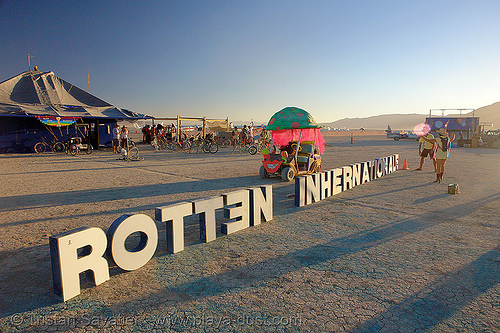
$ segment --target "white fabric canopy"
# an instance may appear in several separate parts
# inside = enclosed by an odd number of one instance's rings
[[[116,107],[81,89],[59,78],[52,72],[29,71],[20,74],[12,78],[0,83],[0,115],[40,115],[106,118],[123,119],[132,118],[137,119],[154,117],[138,113]]]

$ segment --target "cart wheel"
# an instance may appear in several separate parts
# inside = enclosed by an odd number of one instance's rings
[[[282,170],[281,176],[284,181],[290,181],[294,178],[295,174],[293,169],[289,167],[287,167]]]
[[[53,146],[53,150],[56,152],[62,152],[66,149],[65,148],[64,144],[60,142],[56,142]]]
[[[35,143],[34,150],[37,153],[44,153],[46,149],[45,145],[41,142],[40,142],[36,144]]]
[[[88,144],[88,146],[86,150],[86,154],[88,154],[88,155],[92,153],[93,149],[92,145]]]
[[[76,145],[73,144],[69,146],[69,153],[73,156],[77,155],[78,151],[78,149]]]
[[[252,155],[255,155],[257,152],[257,148],[253,145],[248,148],[248,152]]]
[[[265,179],[270,178],[270,174],[269,173],[265,168],[263,165],[260,168],[259,173],[261,177],[261,178]]]

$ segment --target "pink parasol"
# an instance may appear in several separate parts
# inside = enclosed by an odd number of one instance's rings
[[[413,131],[416,135],[421,136],[427,135],[430,131],[431,129],[430,125],[425,123],[420,123],[414,127]]]

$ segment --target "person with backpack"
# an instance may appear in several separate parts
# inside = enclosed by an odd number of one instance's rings
[[[424,141],[432,143],[435,145],[436,173],[436,180],[433,182],[440,183],[444,173],[444,169],[446,161],[449,156],[451,147],[451,142],[455,139],[455,135],[453,133],[451,139],[445,128],[441,128],[437,130],[438,137],[434,139],[429,139],[422,137]]]

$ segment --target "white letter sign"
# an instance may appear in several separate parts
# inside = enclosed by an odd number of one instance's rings
[[[103,257],[107,245],[106,235],[102,229],[94,227],[92,228],[83,227],[50,237],[49,238],[52,266],[52,270],[54,289],[55,295],[65,301],[75,296],[80,293],[80,281],[79,274],[86,271],[91,270],[93,273],[95,286],[109,280],[109,268],[107,260]],[[80,255],[78,253],[78,249],[82,249]]]

